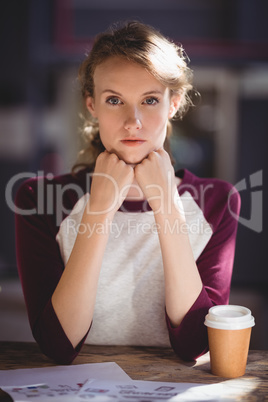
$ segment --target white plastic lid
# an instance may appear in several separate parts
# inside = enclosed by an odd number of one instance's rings
[[[214,306],[210,308],[208,314],[206,315],[204,324],[209,327],[218,329],[235,330],[243,329],[255,326],[255,321],[253,316],[251,315],[251,311],[247,308],[242,306],[234,305],[220,305],[218,306]]]

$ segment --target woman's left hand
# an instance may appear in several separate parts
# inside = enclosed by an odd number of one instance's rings
[[[170,208],[174,205],[175,194],[177,194],[176,184],[174,170],[168,153],[161,147],[159,150],[151,152],[142,162],[135,167],[135,177],[149,204],[154,213],[162,212],[160,213],[168,212]]]

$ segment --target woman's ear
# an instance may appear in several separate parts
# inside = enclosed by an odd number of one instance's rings
[[[96,114],[94,98],[89,96],[86,99],[86,106],[88,110],[94,118],[97,118],[97,114]]]
[[[170,119],[174,117],[174,116],[178,110],[180,106],[181,100],[181,96],[177,95],[173,95],[171,98],[170,107],[168,118]]]

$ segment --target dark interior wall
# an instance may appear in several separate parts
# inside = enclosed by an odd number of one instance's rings
[[[76,37],[93,36],[97,33],[105,29],[110,25],[117,21],[123,21],[132,19],[136,19],[156,27],[172,38],[182,39],[191,39],[206,38],[223,39],[232,38],[232,34],[233,26],[232,22],[234,9],[230,7],[230,3],[217,0],[213,1],[203,0],[205,1],[190,1],[185,2],[157,1],[146,7],[146,1],[144,5],[134,2],[130,2],[126,8],[114,7],[113,2],[107,3],[105,9],[94,7],[86,9],[79,8],[75,9],[75,20],[74,33]]]
[[[29,45],[28,41],[29,21],[29,0],[25,0],[21,1],[13,0],[2,2],[0,16],[0,46],[1,52],[0,75],[0,106],[6,107],[10,105],[19,104],[26,101],[27,97],[27,84],[29,64]]]
[[[268,281],[268,270],[266,266],[266,251],[268,235],[267,233],[268,219],[267,211],[265,207],[268,196],[267,180],[268,162],[267,154],[268,146],[267,135],[268,137],[268,99],[257,98],[240,100],[239,119],[240,123],[239,132],[238,176],[241,180],[246,179],[246,189],[240,192],[241,198],[241,217],[247,220],[248,227],[239,223],[238,227],[237,246],[233,283],[258,287],[263,289],[266,293]],[[250,176],[257,172],[261,172],[262,177],[259,183],[250,182]],[[257,193],[262,200],[263,204],[256,203],[253,198]],[[261,218],[261,226],[257,224]],[[253,226],[253,230],[249,228]]]

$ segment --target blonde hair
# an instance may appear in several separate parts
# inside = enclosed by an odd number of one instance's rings
[[[126,23],[122,26],[114,26],[106,32],[100,34],[96,37],[91,51],[87,56],[79,68],[78,79],[81,89],[83,104],[83,112],[82,116],[84,122],[82,130],[86,146],[80,153],[78,161],[74,167],[73,172],[83,166],[87,166],[93,170],[97,156],[104,150],[99,133],[98,121],[92,117],[86,108],[85,103],[85,99],[89,96],[94,97],[94,74],[96,67],[111,57],[117,56],[138,64],[142,66],[160,82],[170,89],[171,95],[175,94],[180,95],[181,100],[179,109],[175,116],[181,118],[187,110],[191,102],[189,93],[192,89],[192,72],[187,65],[187,58],[182,47],[177,45],[166,38],[162,34],[152,27],[136,21]],[[168,138],[171,132],[171,125],[169,121],[167,135],[164,147],[170,154]]]

